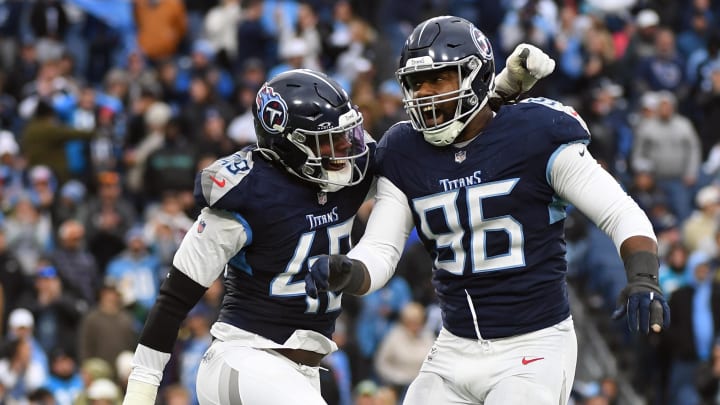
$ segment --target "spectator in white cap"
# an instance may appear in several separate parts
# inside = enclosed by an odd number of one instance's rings
[[[102,378],[94,381],[87,389],[87,396],[90,401],[90,405],[115,405],[119,403],[120,392],[118,387],[112,380]]]
[[[16,308],[10,314],[8,320],[8,329],[7,336],[8,340],[19,339],[25,341],[29,344],[30,354],[30,361],[33,365],[32,367],[42,370],[42,379],[44,380],[48,374],[49,370],[49,364],[47,355],[40,344],[35,338],[33,333],[35,321],[34,316],[31,311],[25,308]]]
[[[696,208],[691,216],[686,220],[682,226],[683,239],[686,245],[691,252],[699,248],[704,241],[713,238],[718,228],[718,221],[720,218],[720,187],[713,185],[709,185],[700,189],[695,197]]]

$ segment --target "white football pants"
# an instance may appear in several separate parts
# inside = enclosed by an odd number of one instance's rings
[[[556,325],[523,335],[491,340],[476,340],[458,337],[443,329],[425,360],[418,376],[411,384],[404,400],[403,405],[509,405],[522,404],[545,405],[564,405],[568,402],[574,378],[577,356],[577,342],[572,319],[570,317]]]
[[[244,346],[237,342],[227,342],[215,341],[204,355],[199,368],[197,380],[197,393],[200,405],[285,405],[290,404],[327,405],[320,393],[319,368],[300,365],[268,349],[260,349]]]

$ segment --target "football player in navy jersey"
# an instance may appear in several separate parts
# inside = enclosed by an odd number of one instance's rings
[[[627,314],[630,329],[656,332],[669,323],[669,310],[658,285],[657,241],[648,218],[611,175],[602,169],[586,148],[591,138],[585,123],[572,108],[550,99],[532,98],[492,111],[487,100],[495,85],[508,85],[507,71],[495,76],[494,57],[487,37],[464,18],[445,16],[430,19],[417,26],[408,38],[402,51],[397,77],[403,89],[405,107],[412,120],[396,124],[385,133],[377,148],[377,196],[364,236],[348,254],[324,256],[315,261],[306,277],[306,290],[310,296],[328,290],[362,295],[380,287],[391,277],[407,237],[413,226],[434,260],[432,280],[442,309],[443,327],[416,380],[410,386],[403,402],[409,405],[476,404],[495,405],[518,404],[567,404],[573,383],[577,354],[577,343],[568,302],[563,224],[567,205],[573,204],[612,238],[624,262],[629,282],[619,298],[615,318]]]
[[[310,265],[321,255],[347,253],[350,248],[350,234],[356,212],[374,191],[376,143],[363,131],[361,114],[353,107],[345,91],[334,81],[323,74],[309,70],[293,70],[274,77],[258,91],[254,110],[257,144],[214,162],[197,175],[195,194],[198,203],[203,209],[176,253],[173,264],[147,320],[135,353],[124,405],[152,405],[182,321],[213,281],[224,272],[225,294],[219,317],[211,329],[214,341],[200,363],[197,391],[200,403],[229,405],[324,404],[319,388],[319,363],[324,356],[337,348],[331,337],[341,305],[341,292],[328,292],[306,296],[304,279]],[[514,59],[515,70],[506,74],[514,80],[503,89],[509,94],[529,79],[531,83],[553,71],[554,61],[537,48],[525,45],[526,53]],[[355,285],[365,279],[350,278],[349,289],[368,288]]]

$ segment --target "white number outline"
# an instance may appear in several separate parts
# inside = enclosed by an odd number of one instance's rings
[[[519,179],[515,178],[466,187],[466,202],[471,229],[470,242],[471,246],[470,257],[473,273],[487,272],[519,267],[525,265],[524,246],[524,234],[522,224],[510,215],[486,218],[482,208],[482,199],[511,194]],[[454,258],[449,260],[435,260],[436,267],[457,275],[462,275],[466,266],[467,253],[462,243],[465,232],[462,227],[457,202],[460,189],[450,191],[420,198],[413,200],[413,207],[420,220],[420,230],[427,239],[436,241],[436,250],[449,247],[454,252]],[[507,254],[488,257],[486,249],[486,233],[490,231],[504,231],[508,235],[509,247]],[[435,234],[428,226],[427,213],[434,210],[439,210],[443,212],[449,232]]]
[[[306,296],[304,279],[292,282],[292,278],[303,270],[303,263],[307,261],[308,269],[317,260],[317,256],[308,256],[314,242],[316,231],[305,232],[299,239],[295,251],[284,272],[277,275],[270,283],[269,294],[273,296],[288,297],[305,295],[307,307],[305,313],[318,313],[319,307],[319,300]],[[341,223],[326,228],[329,244],[329,254],[340,254],[341,239],[350,237],[355,216]],[[326,312],[332,312],[341,310],[342,293],[337,294],[327,291],[328,302]]]

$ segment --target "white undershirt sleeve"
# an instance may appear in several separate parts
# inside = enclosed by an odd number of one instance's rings
[[[404,245],[413,226],[413,220],[411,211],[405,196],[391,181],[384,177],[379,177],[377,185],[376,201],[371,212],[365,232],[358,244],[348,253],[348,257],[362,261],[366,266],[370,274],[371,282],[369,293],[382,287],[393,275],[397,264],[404,249]]]
[[[587,150],[586,145],[577,143],[560,146],[548,163],[547,178],[549,184],[563,200],[573,205],[589,218],[602,230],[611,237],[619,253],[621,243],[631,236],[644,236],[656,240],[652,226],[646,214],[611,175],[600,166]]]

